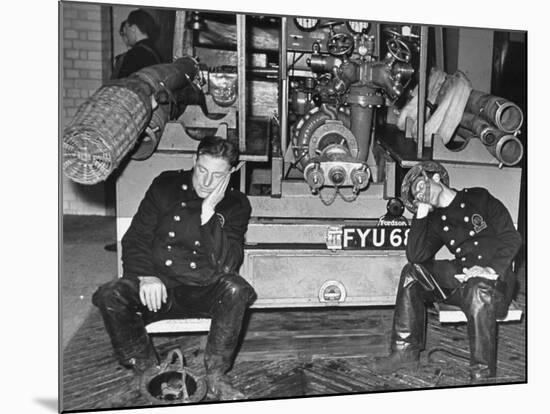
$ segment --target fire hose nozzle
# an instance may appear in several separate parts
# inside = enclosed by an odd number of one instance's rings
[[[362,166],[353,170],[350,175],[352,182],[354,186],[353,190],[355,194],[356,193],[363,189],[367,187],[370,179],[370,171],[367,165],[363,164]]]
[[[522,159],[524,151],[523,145],[519,139],[513,135],[505,135],[498,140],[493,146],[489,146],[488,149],[495,157],[501,164],[508,166],[512,166],[518,163]]]
[[[304,173],[306,182],[307,182],[313,194],[317,193],[319,189],[323,187],[325,180],[324,176],[324,172],[319,163],[316,162],[310,165],[312,166],[308,168],[307,167]]]
[[[342,184],[345,182],[346,178],[346,173],[345,169],[340,166],[335,166],[330,169],[328,173],[328,176],[332,183],[337,186]]]
[[[492,95],[476,90],[472,90],[468,99],[466,106],[466,111],[480,116],[493,124],[499,129],[508,133],[514,133],[520,129],[523,123],[523,112],[516,104],[501,97]]]

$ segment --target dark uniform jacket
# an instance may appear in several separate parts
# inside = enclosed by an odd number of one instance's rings
[[[244,238],[251,212],[250,204],[246,196],[237,190],[228,188],[224,197],[215,208],[215,213],[206,224],[201,225],[201,212],[202,200],[193,189],[192,180],[192,171],[165,171],[154,179],[139,207],[122,241],[123,276],[129,278],[141,276],[158,276],[169,289],[183,284],[192,285],[207,285],[213,283],[224,273],[237,271],[243,259]]]
[[[145,39],[136,43],[133,47],[123,54],[119,55],[115,58],[115,65],[112,77],[114,79],[124,78],[145,67],[161,63],[161,59],[159,54],[156,50],[153,42],[149,39]]]
[[[505,281],[512,262],[521,245],[521,236],[515,228],[509,213],[505,206],[485,189],[481,188],[469,188],[458,192],[450,205],[444,208],[437,208],[421,219],[413,218],[407,244],[407,257],[410,262],[419,264],[431,260],[440,248],[444,245],[456,256],[454,262],[459,273],[462,273],[462,269],[478,265],[483,267],[488,266],[494,269],[500,280]]]

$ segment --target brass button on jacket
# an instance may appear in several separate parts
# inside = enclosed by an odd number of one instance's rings
[[[250,204],[246,196],[237,190],[228,189],[215,209],[216,214],[205,224],[201,225],[201,212],[202,200],[196,193],[192,184],[192,171],[165,171],[156,177],[146,193],[130,226],[122,240],[122,257],[124,277],[133,277],[156,274],[168,288],[184,285],[209,285],[227,271],[237,272],[243,260],[244,238],[251,212]],[[224,216],[225,224],[222,228],[219,215]]]
[[[475,265],[492,267],[498,275],[505,275],[511,267],[512,260],[521,246],[521,237],[515,228],[509,212],[502,203],[483,188],[469,188],[457,192],[454,198],[448,206],[443,208],[436,208],[425,217],[420,219],[413,217],[407,243],[407,257],[410,262],[417,263],[423,263],[434,259],[437,252],[444,246],[455,253],[455,263],[460,270],[464,267],[469,268]]]

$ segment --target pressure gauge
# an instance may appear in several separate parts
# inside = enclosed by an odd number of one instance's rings
[[[294,18],[294,21],[296,25],[300,30],[307,31],[313,31],[317,27],[319,23],[319,19],[311,18]]]
[[[367,30],[369,26],[369,22],[361,21],[347,21],[346,24],[347,28],[353,33],[356,34],[360,34]]]

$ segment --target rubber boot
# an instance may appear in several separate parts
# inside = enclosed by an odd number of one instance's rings
[[[214,400],[224,401],[235,400],[245,400],[245,395],[239,390],[233,386],[231,382],[227,376],[220,372],[215,372],[207,374],[206,378],[208,389],[207,398]]]
[[[495,295],[500,295],[500,292],[495,292],[495,283],[481,278],[474,278],[469,280],[462,292],[463,298],[463,310],[467,317],[468,324],[467,328],[470,347],[470,380],[473,384],[491,381],[496,375],[497,351],[496,353],[497,331],[495,300]]]
[[[380,374],[389,374],[397,371],[401,369],[408,369],[415,370],[418,368],[420,351],[413,349],[405,349],[403,350],[392,350],[389,356],[376,359],[372,367],[374,371]]]
[[[240,400],[245,399],[245,394],[233,386],[229,378],[225,374],[230,364],[231,357],[227,356],[213,355],[208,353],[205,355],[206,379],[208,388],[207,397],[212,400]]]
[[[92,296],[92,303],[100,309],[106,330],[109,336],[116,356],[120,364],[141,374],[151,367],[159,364],[159,358],[148,334],[142,316],[144,309],[139,297],[139,282],[127,279],[119,279],[102,285]]]
[[[218,400],[240,400],[245,399],[245,395],[231,384],[230,380],[225,374],[231,367],[241,330],[245,311],[256,295],[253,289],[241,276],[234,274],[226,274],[218,282],[215,293],[217,299],[212,310],[212,323],[208,337],[205,352],[206,377],[208,386],[208,398]]]
[[[372,369],[381,374],[388,374],[404,368],[415,369],[418,367],[420,351],[424,349],[425,343],[426,315],[426,310],[424,302],[424,290],[416,280],[414,267],[408,263],[404,268],[402,272],[397,295],[393,323],[391,345],[391,352],[389,356],[375,359]]]

